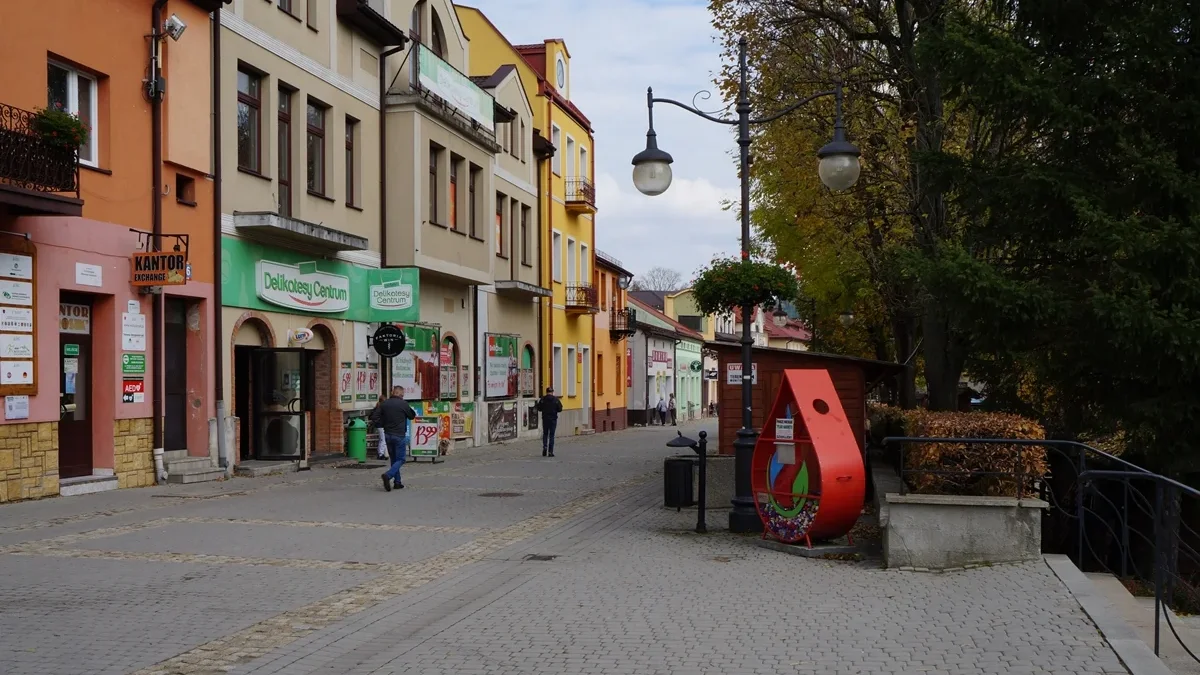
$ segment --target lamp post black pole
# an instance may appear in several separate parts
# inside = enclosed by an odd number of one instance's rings
[[[752,407],[752,342],[751,325],[754,307],[745,304],[741,309],[742,319],[741,343],[742,379],[742,426],[736,433],[734,444],[735,458],[735,493],[729,518],[729,531],[741,533],[761,531],[762,525],[753,501],[751,478],[752,457],[758,436],[753,426]],[[738,128],[740,189],[741,255],[742,260],[749,260],[751,231],[750,216],[750,111],[746,41],[744,37],[739,40],[739,78],[736,108]]]
[[[775,113],[759,118],[753,118],[749,90],[747,42],[743,36],[738,43],[739,69],[735,119],[721,118],[702,111],[693,106],[670,99],[654,97],[652,87],[647,90],[649,121],[646,149],[634,157],[634,181],[640,191],[651,196],[660,194],[670,186],[672,156],[658,148],[653,123],[653,105],[658,102],[673,105],[713,122],[738,127],[740,189],[741,259],[750,259],[750,127],[774,121],[818,98],[833,95],[836,99],[836,114],[833,141],[816,153],[822,164],[822,180],[833,189],[847,189],[857,180],[859,150],[845,140],[842,116],[842,89],[839,83],[835,89],[816,93],[800,100]],[[760,532],[762,528],[752,493],[751,478],[752,457],[758,433],[753,428],[752,393],[753,380],[751,320],[754,306],[741,306],[742,319],[741,352],[742,425],[733,444],[735,455],[735,493],[729,518],[729,531],[740,533]],[[832,160],[828,180],[824,168],[827,160]],[[708,99],[707,91],[697,95]]]

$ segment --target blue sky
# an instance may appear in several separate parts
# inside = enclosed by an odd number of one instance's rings
[[[642,196],[632,185],[630,159],[645,146],[647,86],[654,86],[655,95],[690,102],[696,91],[713,88],[713,75],[720,67],[719,49],[704,0],[574,0],[558,3],[541,0],[463,0],[463,4],[480,8],[513,44],[538,43],[546,38],[563,37],[571,54],[571,99],[589,118],[595,127],[597,200],[597,248],[621,260],[633,272],[640,273],[659,265],[676,269],[689,281],[694,271],[717,253],[736,252],[738,227],[734,213],[720,210],[721,200],[736,195],[736,172],[729,155],[736,146],[730,130],[670,106],[655,106],[659,147],[673,154],[674,183],[668,192],[655,198]],[[702,105],[710,111],[724,105],[714,97]]]

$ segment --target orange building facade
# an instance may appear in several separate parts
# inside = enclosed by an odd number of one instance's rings
[[[213,46],[210,14],[223,0],[95,0],[65,4],[51,22],[46,3],[0,2],[0,60],[13,66],[0,70],[0,396],[4,396],[5,416],[0,422],[0,502],[153,484],[156,480],[154,448],[164,448],[170,458],[210,458],[209,425],[215,414],[213,382],[214,233],[212,91]],[[78,148],[62,140],[79,131],[54,110],[69,113],[85,124]],[[160,100],[160,125],[155,123],[154,100]],[[162,234],[157,248],[152,233]]]
[[[626,290],[633,276],[617,259],[597,250],[593,282],[597,295],[599,311],[594,320],[595,331],[593,338],[596,354],[595,374],[592,384],[596,403],[592,417],[592,428],[599,432],[621,430],[627,427],[627,389],[630,383],[632,357],[628,340],[636,331],[636,312],[627,306]]]

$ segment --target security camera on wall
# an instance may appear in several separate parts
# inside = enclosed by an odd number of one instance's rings
[[[166,21],[163,28],[164,33],[174,41],[178,41],[183,34],[187,26],[185,22],[173,13]]]

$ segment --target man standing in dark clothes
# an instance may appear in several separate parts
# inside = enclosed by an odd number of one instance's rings
[[[542,430],[543,456],[554,457],[554,444],[556,428],[559,414],[563,409],[560,399],[554,395],[554,387],[549,387],[543,397],[538,400],[534,407],[540,411],[542,420]]]
[[[416,413],[403,397],[404,389],[400,386],[394,386],[390,397],[379,405],[372,414],[371,418],[375,425],[384,431],[389,455],[392,462],[390,469],[382,475],[385,490],[389,492],[394,488],[403,489],[400,471],[406,460],[406,450],[408,426],[409,421],[416,418]]]

